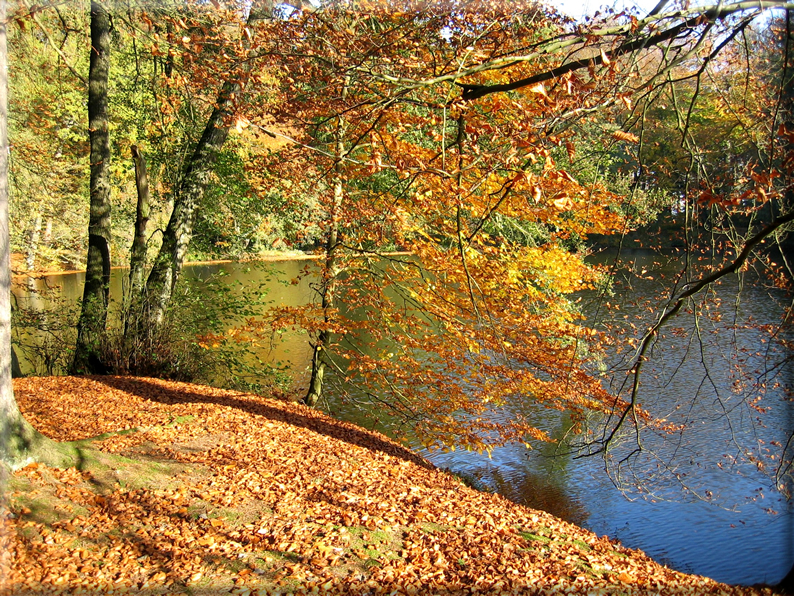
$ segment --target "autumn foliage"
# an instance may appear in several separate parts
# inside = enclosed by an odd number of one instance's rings
[[[291,129],[291,145],[263,154],[249,166],[252,173],[282,186],[284,194],[315,195],[322,206],[322,266],[316,303],[305,308],[275,308],[267,320],[250,321],[247,331],[268,334],[291,326],[308,330],[315,340],[315,368],[329,366],[360,390],[347,393],[350,400],[376,402],[397,425],[408,421],[428,445],[453,444],[481,450],[509,440],[547,439],[543,433],[518,415],[495,425],[484,413],[518,399],[568,411],[576,418],[590,411],[610,412],[617,403],[584,368],[597,354],[597,334],[583,325],[570,295],[594,287],[600,274],[570,248],[590,233],[609,234],[625,226],[617,207],[619,199],[598,183],[582,184],[556,163],[551,150],[564,145],[576,150],[568,135],[541,132],[555,116],[581,105],[583,87],[595,96],[593,87],[574,75],[555,85],[539,84],[510,96],[494,94],[475,102],[459,101],[458,87],[446,85],[400,83],[429,80],[460,65],[499,59],[561,26],[554,15],[531,3],[505,7],[485,3],[459,8],[452,4],[423,7],[374,4],[351,10],[343,4],[272,25],[266,37],[289,51],[275,53],[268,69],[277,74],[277,99],[268,105],[246,104],[241,106],[242,133],[253,139],[282,134],[272,119]],[[483,84],[542,71],[555,62],[543,60],[471,75],[459,84]],[[408,251],[410,256],[392,256],[393,250]]]
[[[605,454],[621,432],[633,431],[631,454],[642,452],[641,432],[665,433],[683,428],[654,417],[639,391],[641,374],[662,329],[680,312],[699,309],[695,295],[759,259],[773,285],[784,287],[791,270],[780,240],[792,220],[792,141],[790,85],[746,46],[723,49],[746,32],[758,12],[744,4],[601,20],[588,29],[572,24],[549,8],[530,2],[334,2],[317,9],[284,6],[256,19],[220,2],[197,2],[178,10],[131,9],[129,65],[151,64],[152,97],[126,106],[128,112],[154,114],[114,148],[118,153],[139,133],[175,172],[162,173],[152,188],[183,203],[178,246],[159,258],[177,277],[191,238],[194,217],[216,220],[237,231],[228,204],[209,217],[205,190],[237,182],[238,210],[276,196],[284,213],[301,213],[293,239],[313,245],[319,258],[313,303],[300,307],[279,306],[227,334],[239,342],[296,329],[308,332],[313,350],[311,379],[305,402],[316,405],[333,371],[339,402],[365,408],[396,437],[408,427],[426,446],[457,446],[484,451],[509,441],[549,440],[526,412],[547,407],[567,412],[574,433],[589,425],[587,451]],[[293,521],[322,519],[345,525],[443,523],[446,531],[400,538],[411,560],[386,558],[369,576],[376,586],[440,585],[452,591],[480,584],[494,589],[528,573],[541,554],[553,562],[552,551],[533,550],[520,535],[531,517],[487,496],[472,496],[471,507],[500,514],[472,522],[486,539],[467,533],[462,511],[443,490],[424,502],[406,489],[394,498],[413,507],[409,513],[386,513],[370,491],[383,488],[382,472],[363,471],[361,488],[348,502],[343,481],[321,471],[339,465],[340,445],[309,436],[310,449],[289,443],[293,428],[271,431],[302,455],[271,466],[270,476],[250,471],[256,458],[277,448],[240,416],[285,417],[370,441],[373,437],[300,408],[227,393],[199,393],[202,411],[183,407],[182,387],[176,394],[139,403],[140,411],[90,402],[54,410],[65,418],[54,424],[29,396],[20,399],[38,425],[65,440],[119,429],[122,418],[142,431],[105,440],[108,449],[126,449],[145,436],[176,461],[195,461],[211,470],[212,481],[197,479],[193,497],[173,487],[159,493],[120,490],[96,500],[76,473],[51,473],[57,482],[83,487],[73,495],[105,522],[151,498],[178,519],[183,549],[216,546],[223,557],[248,544],[294,555],[289,573],[325,589],[364,591],[365,579],[317,572],[345,548],[339,531]],[[583,293],[606,288],[606,270],[587,264],[587,237],[624,234],[650,217],[638,197],[650,187],[661,187],[670,201],[658,211],[683,211],[686,264],[658,302],[658,314],[630,341],[631,355],[611,393],[598,373],[605,351],[620,341],[584,318],[576,302]],[[219,506],[238,504],[248,495],[289,516],[293,502],[301,514],[272,533],[269,525],[244,524],[223,535],[222,524],[182,513],[194,497]],[[172,415],[206,418],[207,447],[176,448],[160,399],[176,401]],[[116,535],[131,560],[156,560],[155,582],[207,573],[200,560],[177,569]],[[602,169],[593,174],[575,160],[592,147],[604,148],[604,161],[624,159],[612,174],[631,179],[624,197]],[[459,561],[452,553],[463,544],[484,553],[477,561],[508,551],[523,566],[518,570]],[[49,582],[41,542],[20,540],[19,555],[37,570],[24,581]],[[61,111],[38,113],[39,103],[24,99],[18,127],[45,130]],[[791,439],[768,457],[776,469],[759,465],[783,487],[791,473]],[[594,572],[580,587],[615,583],[614,568],[573,551]],[[208,115],[214,113],[212,155],[187,161]],[[45,155],[32,150],[39,141],[27,130],[17,137],[32,166],[42,167]],[[301,475],[289,485],[299,464],[338,488],[328,494]],[[149,578],[126,570],[105,579],[141,587]],[[791,308],[768,336],[785,344]],[[783,257],[783,266],[758,249],[774,238]],[[782,35],[775,33],[756,46],[780,55]],[[58,141],[68,155],[79,157],[79,145],[71,135]],[[72,582],[98,570],[76,562]],[[107,380],[111,384],[166,387],[150,381]],[[583,540],[595,554],[611,548],[590,538]],[[432,477],[444,491],[458,490],[447,477]],[[15,22],[24,23],[40,10],[20,9]],[[189,192],[179,193],[180,183],[199,170]],[[539,577],[562,576],[563,568],[544,567]],[[29,482],[50,482],[34,469],[26,470]],[[393,456],[398,448],[379,436],[377,444]],[[741,80],[732,67],[743,58],[748,63]],[[141,537],[153,527],[166,520],[145,519]],[[681,136],[675,148],[664,137],[673,129]],[[210,346],[221,341],[206,333],[200,344]],[[235,151],[222,156],[227,133]],[[37,183],[25,176],[19,188],[35,188]],[[764,409],[751,398],[745,404],[755,412]],[[321,531],[328,540],[307,546]],[[388,486],[408,481],[397,473]],[[728,166],[711,157],[728,154]],[[235,176],[222,175],[231,161]]]

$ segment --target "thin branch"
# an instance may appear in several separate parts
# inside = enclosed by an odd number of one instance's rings
[[[31,13],[32,19],[42,32],[50,45],[55,51],[64,63],[70,72],[86,87],[88,87],[88,80],[82,75],[72,66],[64,53],[38,18],[38,17],[35,13]]]
[[[601,53],[561,65],[553,69],[522,79],[508,83],[495,85],[471,85],[456,83],[463,88],[460,100],[474,100],[489,94],[510,91],[561,77],[573,71],[603,64],[605,56],[609,60],[644,48],[656,46],[674,39],[706,22],[712,23],[742,11],[749,10],[761,11],[767,8],[781,7],[794,9],[794,4],[761,1],[759,2],[739,2],[726,7],[713,6],[662,32],[646,37],[642,37],[625,42],[610,52]],[[661,15],[659,19],[670,17],[672,15]],[[527,60],[516,58],[514,63]],[[628,36],[629,31],[623,33]]]
[[[593,454],[605,451],[629,415],[635,413],[640,380],[640,374],[645,360],[645,355],[653,340],[664,325],[678,313],[687,299],[714,282],[740,269],[747,259],[754,247],[771,235],[782,226],[794,220],[794,209],[786,214],[776,218],[768,225],[748,240],[741,251],[732,263],[714,272],[684,286],[683,290],[676,300],[664,312],[656,323],[648,330],[644,336],[631,369],[633,378],[630,402],[621,415],[617,423],[598,449]]]

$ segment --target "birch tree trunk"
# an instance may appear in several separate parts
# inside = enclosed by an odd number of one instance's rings
[[[87,266],[81,314],[78,324],[78,335],[74,359],[71,369],[72,374],[87,374],[104,372],[100,351],[100,344],[104,335],[109,301],[111,216],[109,169],[110,161],[110,150],[108,124],[108,75],[110,63],[110,17],[104,6],[98,2],[91,2],[91,46],[89,76],[88,109],[90,150],[90,210]]]

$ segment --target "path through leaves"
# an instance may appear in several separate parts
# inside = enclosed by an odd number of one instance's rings
[[[708,579],[668,570],[644,555],[551,516],[469,488],[389,439],[299,405],[232,391],[144,378],[110,377],[52,377],[14,380],[15,395],[26,417],[46,435],[64,442],[111,434],[91,442],[81,469],[58,470],[34,463],[10,477],[0,528],[1,595],[66,593],[211,594],[555,594],[561,592],[595,594],[768,594],[772,591],[727,586]]]

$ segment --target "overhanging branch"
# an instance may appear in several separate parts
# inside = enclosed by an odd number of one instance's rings
[[[745,242],[744,246],[733,262],[714,272],[684,286],[680,295],[667,307],[658,320],[644,335],[631,369],[633,377],[631,399],[607,437],[602,441],[599,448],[589,455],[605,451],[629,415],[635,412],[641,372],[645,357],[653,339],[665,324],[679,312],[687,299],[716,281],[739,270],[747,260],[753,249],[764,240],[786,224],[794,221],[794,209],[785,214],[777,217],[769,224]]]
[[[708,22],[712,23],[742,12],[749,11],[760,12],[774,8],[794,9],[794,3],[761,0],[757,2],[740,2],[724,6],[719,5],[710,7],[688,18],[682,22],[664,31],[647,36],[639,37],[625,42],[612,51],[600,53],[564,64],[547,71],[508,83],[493,85],[471,85],[455,82],[464,89],[459,99],[464,100],[474,100],[490,94],[510,91],[559,78],[571,72],[592,66],[599,66],[604,63],[604,59],[611,60],[644,48],[653,47],[682,36],[688,31]],[[656,16],[653,12],[639,24],[639,27],[678,15],[665,14]],[[631,28],[622,33],[631,36]],[[655,17],[650,21],[651,16]]]

